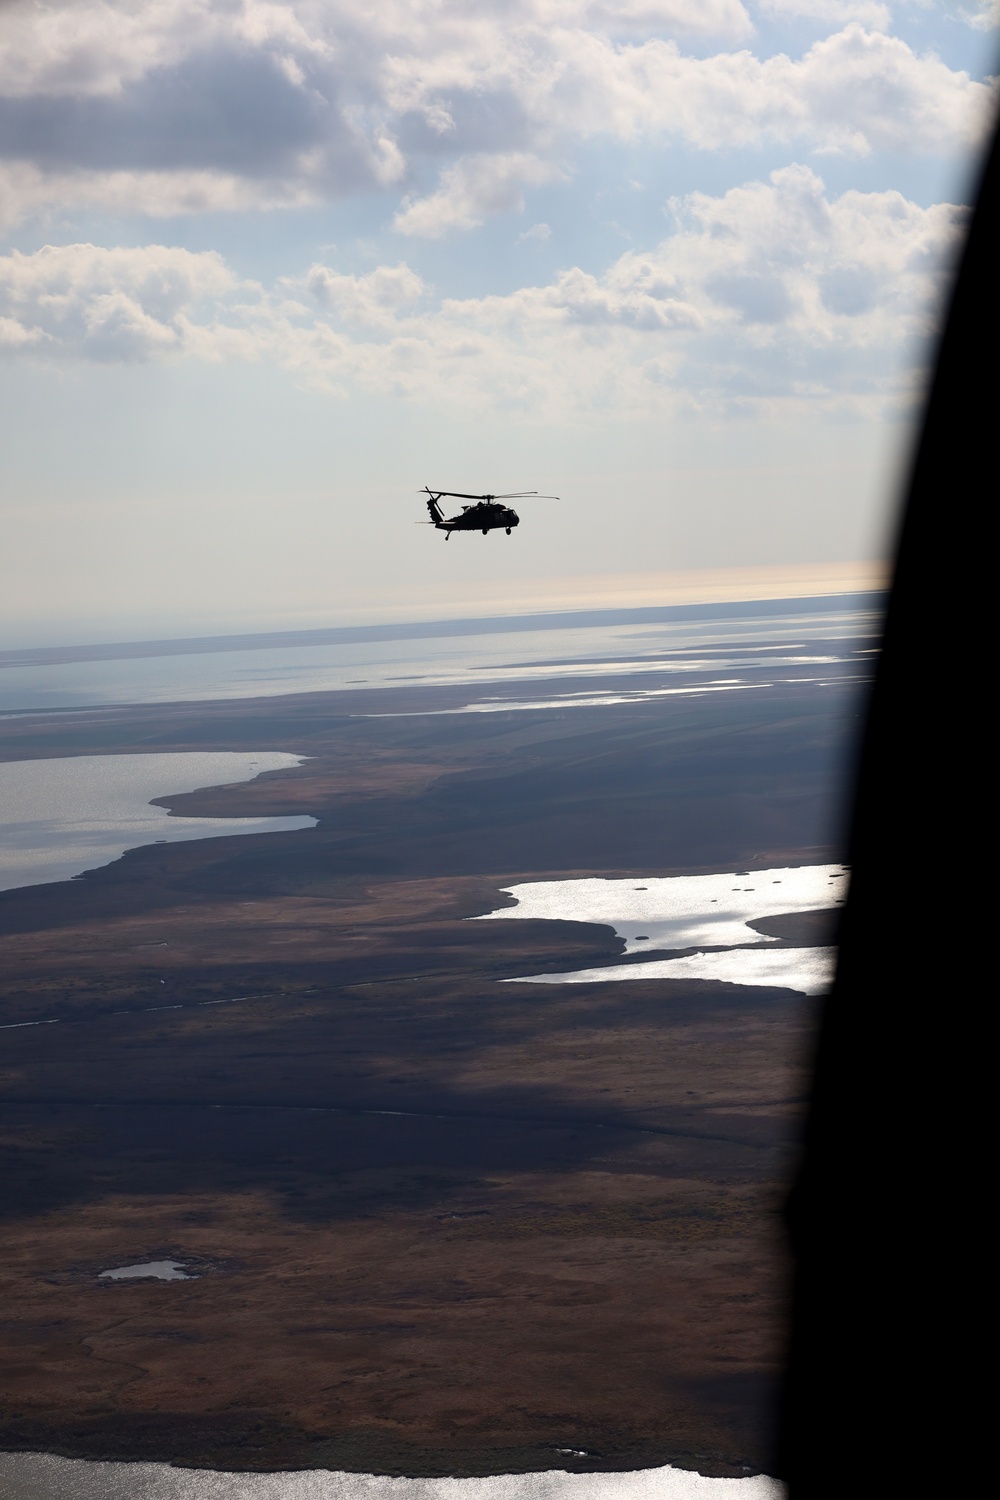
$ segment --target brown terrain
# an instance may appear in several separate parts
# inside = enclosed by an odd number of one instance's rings
[[[579,874],[650,875],[836,859],[832,790],[850,699],[830,685],[600,709],[445,715],[453,690],[420,688],[18,717],[0,724],[0,757],[197,748],[291,749],[314,757],[299,769],[162,801],[185,815],[314,814],[316,830],[147,847],[81,879],[0,894],[3,1018],[0,1125],[5,1166],[0,1446],[238,1469],[325,1467],[418,1474],[643,1467],[668,1461],[722,1475],[768,1468],[773,1391],[782,1356],[786,1278],[780,1212],[802,1106],[814,1004],[790,992],[686,981],[506,987],[504,976],[605,964],[623,950],[610,928],[571,923],[466,922],[506,901],[499,889],[518,880]],[[102,1269],[161,1258],[183,1262],[189,1281],[102,1282]],[[766,930],[791,943],[830,940],[828,917],[774,919]]]

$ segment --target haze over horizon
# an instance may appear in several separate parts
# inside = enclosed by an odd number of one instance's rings
[[[0,621],[9,644],[321,625],[351,620],[738,595],[732,589],[871,587],[883,562],[935,319],[961,237],[975,157],[991,111],[997,3],[955,9],[873,0],[610,0],[510,0],[510,4],[385,3],[366,11],[331,0],[154,0],[35,5],[0,5],[0,369],[4,551]],[[566,499],[523,504],[520,533],[452,541],[419,529],[422,483],[474,490],[553,489]]]

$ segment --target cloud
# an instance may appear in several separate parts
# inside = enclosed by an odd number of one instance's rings
[[[117,249],[79,244],[61,247],[46,246],[30,255],[15,252],[0,259],[0,317],[8,331],[7,347],[47,349],[100,361],[136,362],[184,349],[192,316],[196,317],[206,300],[213,302],[236,288],[236,280],[218,254],[157,246]]]
[[[187,57],[226,46],[277,58],[294,83],[342,59],[377,67],[380,54],[434,58],[452,50],[458,56],[482,55],[497,38],[523,32],[560,28],[614,35],[652,34],[743,39],[752,34],[753,26],[741,0],[492,0],[485,0],[473,10],[462,0],[386,0],[366,13],[348,0],[121,0],[51,0],[42,7],[34,0],[5,0],[2,17],[4,46],[0,53],[0,93],[17,94],[114,96],[150,72],[175,65]]]
[[[674,231],[648,252],[628,251],[598,276],[573,267],[544,284],[484,298],[438,299],[405,262],[357,277],[317,263],[299,280],[283,280],[270,289],[239,281],[217,255],[153,247],[114,249],[77,245],[0,258],[0,336],[10,354],[43,359],[147,360],[168,357],[273,362],[303,381],[341,395],[364,391],[471,407],[519,408],[541,418],[603,409],[634,415],[671,406],[760,410],[775,402],[878,407],[897,401],[933,325],[945,276],[960,238],[965,212],[945,204],[922,208],[895,192],[826,194],[821,178],[805,166],[791,166],[716,197],[695,193],[670,203]]]
[[[487,216],[503,212],[521,212],[524,206],[521,187],[541,185],[561,175],[557,167],[525,153],[468,156],[443,172],[437,191],[422,199],[406,200],[393,221],[393,227],[399,233],[437,239],[452,230],[468,230],[479,226]]]
[[[1000,26],[1000,0],[979,0],[978,6],[972,11],[960,10],[959,14],[974,29],[986,31]]]
[[[550,226],[544,222],[538,222],[517,237],[517,244],[525,243],[544,244],[551,238],[552,231]]]
[[[576,85],[559,93],[563,127],[582,135],[611,134],[623,139],[649,138],[680,139],[707,150],[805,141],[811,148],[866,154],[874,149],[939,152],[984,132],[992,91],[930,55],[919,57],[903,40],[853,24],[813,45],[798,62],[782,54],[762,60],[747,50],[698,59],[682,54],[675,43],[655,40],[633,48],[615,49],[598,41],[579,47],[573,60]]]
[[[393,266],[382,266],[363,276],[343,274],[321,264],[314,264],[304,279],[306,290],[321,308],[334,311],[344,320],[372,327],[391,326],[402,310],[423,298],[428,290],[420,276],[403,262]],[[294,291],[296,283],[290,280],[286,284]]]
[[[939,152],[950,144],[970,143],[983,135],[988,127],[995,94],[991,87],[973,82],[965,73],[952,71],[932,53],[919,58],[901,39],[853,25],[815,45],[803,60],[802,87],[807,90],[815,144],[822,150],[846,150],[864,154],[874,150]]]
[[[0,193],[7,221],[78,206],[147,215],[288,206],[389,189],[400,193],[396,223],[400,233],[433,237],[473,227],[492,214],[520,211],[523,189],[571,171],[573,154],[586,140],[658,143],[676,140],[704,150],[791,143],[809,151],[946,151],[977,138],[987,117],[990,88],[886,32],[882,6],[870,0],[768,0],[772,13],[824,16],[840,28],[798,57],[758,55],[746,45],[753,29],[741,0],[498,0],[471,7],[463,0],[386,0],[370,8],[338,0],[157,0],[14,0],[0,8]]]
[[[141,214],[156,218],[212,211],[234,212],[301,207],[318,202],[322,197],[314,185],[302,181],[277,179],[249,180],[236,175],[210,171],[43,171],[30,162],[0,162],[0,223],[14,223],[53,207],[73,205],[125,216]]]
[[[22,350],[45,341],[46,336],[41,328],[35,327],[26,327],[17,320],[0,316],[0,352]]]
[[[159,0],[127,6],[103,0],[37,5],[30,0],[8,0],[0,17],[3,45],[0,49],[0,89],[6,97],[114,95],[153,68],[171,65],[191,52],[192,46],[204,45],[219,28],[211,8],[172,0]]]

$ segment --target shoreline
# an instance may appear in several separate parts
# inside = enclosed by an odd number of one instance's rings
[[[652,1439],[619,1446],[613,1438],[604,1452],[576,1450],[557,1442],[525,1446],[498,1444],[453,1448],[425,1446],[385,1433],[357,1431],[325,1436],[299,1434],[296,1441],[288,1429],[289,1448],[276,1452],[272,1445],[268,1457],[246,1462],[247,1442],[240,1442],[241,1456],[234,1451],[178,1458],[176,1447],[164,1439],[135,1442],[74,1441],[63,1436],[44,1440],[39,1431],[20,1445],[0,1422],[0,1456],[16,1455],[60,1458],[91,1463],[154,1464],[187,1473],[235,1475],[339,1474],[391,1479],[432,1480],[501,1479],[505,1477],[562,1473],[578,1475],[647,1474],[663,1467],[709,1479],[775,1478],[759,1465],[743,1460],[732,1461]],[[250,1420],[245,1431],[249,1434],[261,1425]],[[206,1437],[204,1424],[196,1429],[201,1439]],[[273,1423],[269,1423],[269,1438],[275,1439]]]
[[[337,1470],[246,1472],[199,1470],[145,1463],[124,1465],[128,1474],[108,1473],[109,1463],[101,1460],[90,1472],[80,1461],[49,1453],[10,1454],[0,1450],[0,1481],[14,1479],[11,1500],[21,1500],[19,1480],[28,1484],[24,1500],[61,1500],[68,1483],[76,1500],[126,1500],[119,1488],[122,1478],[129,1486],[127,1500],[200,1500],[203,1483],[213,1500],[559,1500],[676,1500],[735,1497],[734,1485],[739,1484],[739,1500],[784,1500],[785,1488],[781,1481],[762,1473],[715,1477],[668,1464],[646,1469],[599,1472],[557,1468],[535,1473],[507,1470],[475,1478],[448,1476],[393,1476],[375,1473]]]

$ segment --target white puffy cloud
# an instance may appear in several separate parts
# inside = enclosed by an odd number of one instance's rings
[[[0,316],[0,352],[23,350],[44,340],[45,336],[42,330],[36,327],[27,327],[16,319]]]
[[[216,252],[195,252],[158,246],[111,249],[84,244],[45,247],[32,254],[13,253],[0,259],[0,317],[7,332],[6,347],[67,352],[102,361],[139,361],[184,348],[191,320],[208,298],[213,302],[236,287],[236,280]]]
[[[44,172],[30,162],[0,162],[0,224],[11,224],[55,206],[92,207],[116,216],[142,214],[157,218],[211,211],[231,212],[301,207],[318,202],[321,196],[315,185],[304,181],[276,179],[254,181],[231,174],[208,171],[78,171]]]
[[[487,216],[506,211],[521,211],[524,205],[522,187],[540,185],[560,175],[556,166],[527,153],[483,154],[463,158],[444,172],[436,191],[425,197],[405,201],[393,221],[393,227],[403,234],[435,239],[453,230],[465,230],[479,226]]]
[[[151,214],[289,206],[390,187],[402,195],[395,226],[404,234],[434,236],[475,226],[488,214],[518,211],[524,190],[566,172],[581,141],[603,137],[627,142],[682,141],[704,150],[775,143],[815,151],[945,151],[982,131],[991,91],[932,54],[921,55],[885,29],[884,7],[875,0],[764,0],[773,15],[807,14],[840,27],[797,57],[753,52],[751,21],[741,0],[483,0],[388,0],[363,8],[348,0],[15,0],[0,7],[0,208],[9,223],[52,206]],[[437,187],[416,189],[436,175]]]
[[[180,354],[211,360],[269,360],[308,382],[345,395],[357,390],[469,405],[520,406],[539,415],[606,408],[635,414],[679,403],[714,409],[787,401],[879,405],[899,398],[905,363],[932,327],[943,280],[960,235],[964,212],[947,205],[921,208],[894,192],[827,195],[820,179],[806,166],[793,166],[715,197],[696,193],[671,203],[674,231],[649,252],[628,251],[598,276],[572,267],[548,283],[484,298],[438,299],[405,262],[356,276],[315,264],[299,281],[282,280],[271,291],[237,280],[218,257],[153,246],[128,250],[77,245],[0,258],[0,340],[9,351],[33,358],[147,359]]]
[[[920,58],[903,40],[853,24],[813,45],[798,62],[782,54],[763,59],[746,50],[701,58],[688,57],[672,42],[657,40],[621,50],[598,38],[579,42],[570,63],[568,47],[559,61],[564,85],[550,91],[559,100],[562,126],[589,136],[603,131],[625,139],[652,136],[679,139],[707,149],[805,141],[814,148],[865,153],[877,148],[934,151],[983,131],[991,90],[929,55]]]
[[[176,0],[154,0],[128,7],[99,0],[81,4],[37,4],[32,0],[10,0],[0,11],[0,89],[6,96],[119,93],[124,84],[142,77],[150,68],[167,65],[186,56],[204,24],[196,3],[178,4]]]
[[[851,190],[830,201],[818,176],[807,167],[793,166],[775,171],[767,182],[753,182],[715,198],[697,192],[673,204],[679,231],[660,248],[678,285],[699,287],[707,320],[728,330],[734,317],[747,343],[761,349],[789,340],[814,349],[886,349],[927,328],[942,270],[954,246],[965,212],[944,204],[922,209],[896,192],[866,193]]]
[[[986,31],[1000,26],[1000,0],[979,0],[978,5],[971,11],[965,10],[959,12],[974,29]]]
[[[347,322],[390,327],[402,311],[422,299],[428,290],[420,276],[403,262],[393,266],[381,266],[363,276],[339,273],[321,263],[312,266],[304,279],[305,289],[320,307],[334,311]],[[296,282],[288,281],[289,289],[296,290]]]
[[[495,0],[471,7],[462,0],[384,0],[376,7],[359,8],[348,0],[116,0],[7,0],[0,12],[0,92],[20,94],[115,94],[150,71],[174,65],[195,52],[234,44],[267,51],[281,60],[293,82],[301,82],[307,66],[333,62],[339,56],[376,61],[379,53],[433,57],[447,50],[466,55],[485,51],[484,45],[515,31],[558,27],[616,35],[639,33],[744,38],[754,30],[742,0]]]

